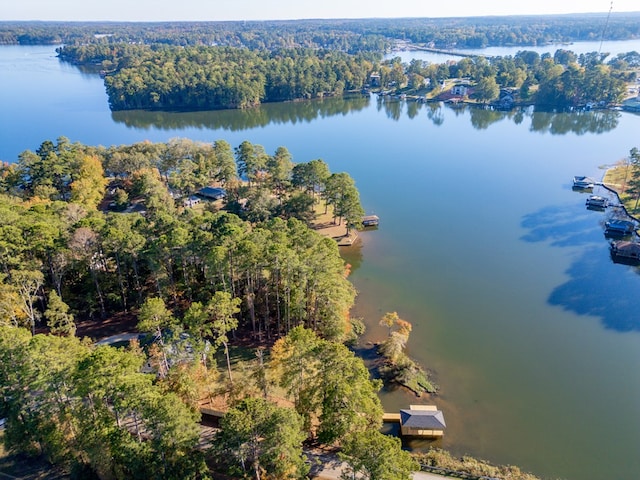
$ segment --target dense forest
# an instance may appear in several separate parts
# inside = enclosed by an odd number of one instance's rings
[[[302,455],[303,440],[342,445],[345,457],[356,473],[390,468],[402,479],[417,467],[395,439],[380,434],[382,409],[376,393],[381,384],[371,381],[364,363],[344,345],[362,331],[362,322],[348,317],[356,295],[335,240],[321,236],[307,226],[317,208],[333,213],[335,223],[358,224],[363,213],[353,179],[347,173],[332,173],[321,159],[295,164],[285,146],[269,156],[261,146],[245,141],[234,149],[222,140],[207,145],[179,139],[165,144],[146,143],[108,148],[87,146],[63,139],[43,142],[36,151],[23,151],[16,163],[3,166],[0,173],[0,409],[6,421],[4,439],[10,450],[44,457],[81,478],[207,478],[211,469],[260,478],[303,478],[309,469]],[[76,336],[80,326],[96,328],[115,316],[127,316],[140,333],[127,348],[95,345]],[[223,399],[228,410],[215,437],[203,447],[197,422],[201,400]],[[193,202],[201,186],[219,185],[225,198]],[[231,360],[231,349],[242,344],[255,360]],[[373,449],[385,460],[372,465],[366,456]]]
[[[337,222],[358,225],[363,212],[353,179],[346,173],[331,173],[322,159],[294,165],[287,149],[282,146],[271,156],[259,145],[244,142],[234,150],[223,140],[206,145],[179,139],[166,144],[139,144],[105,149],[73,144],[62,138],[56,143],[45,141],[36,152],[24,151],[16,163],[3,166],[0,177],[2,192],[2,252],[0,262],[5,281],[19,290],[18,278],[29,277],[32,299],[52,290],[76,312],[98,319],[139,306],[150,292],[171,300],[176,307],[196,301],[202,301],[220,289],[242,299],[241,326],[250,326],[253,334],[263,333],[272,338],[302,322],[327,338],[342,340],[349,329],[344,320],[356,294],[345,276],[345,268],[334,241],[322,237],[306,227],[314,213],[314,205],[321,200],[334,212]],[[212,202],[204,211],[184,207],[191,196],[209,184],[222,185],[226,191],[224,206]],[[36,330],[45,304],[29,302],[30,309],[15,308],[12,323]]]
[[[624,83],[634,81],[639,63],[637,51],[607,61],[607,55],[596,53],[579,57],[567,50],[558,50],[554,56],[536,54],[525,49],[513,57],[475,57],[463,59],[457,64],[428,65],[415,61],[409,66],[395,61],[382,61],[383,54],[413,44],[442,48],[468,48],[498,45],[538,45],[554,42],[606,39],[640,38],[640,14],[588,15],[569,16],[542,16],[423,19],[311,20],[299,21],[152,23],[53,23],[15,22],[0,24],[0,44],[65,44],[57,50],[61,59],[103,74],[111,108],[115,111],[140,109],[189,111],[253,107],[262,103],[315,98],[362,90],[374,86],[402,93],[438,94],[444,80],[460,78],[470,80],[474,91],[471,99],[484,103],[499,101],[503,89],[513,89],[509,94],[513,102],[557,108],[582,107],[588,104],[605,106],[619,102],[625,91]]]
[[[268,102],[314,98],[329,94],[341,95],[344,91],[362,88],[374,66],[367,55],[352,56],[338,51],[293,49],[272,51],[225,47],[153,47],[123,44],[113,45],[93,45],[78,47],[66,47],[60,50],[60,58],[81,64],[97,64],[106,71],[114,72],[104,78],[111,108],[115,110],[136,109],[175,109],[198,110],[226,108],[245,108]]]
[[[481,103],[498,101],[502,93],[508,92],[512,103],[529,104],[550,107],[577,107],[589,104],[606,106],[618,103],[626,92],[626,84],[636,80],[640,66],[640,55],[636,52],[621,54],[607,61],[608,54],[595,52],[577,55],[569,50],[559,49],[553,55],[524,50],[514,56],[498,57],[466,57],[456,63],[436,64],[415,60],[408,65],[400,63],[399,58],[383,61],[372,56],[354,56],[338,52],[311,50],[281,50],[273,52],[221,47],[153,47],[142,45],[119,44],[115,45],[90,45],[60,48],[58,53],[62,59],[78,64],[94,64],[109,72],[104,81],[112,109],[200,110],[226,108],[247,108],[265,102],[313,98],[370,88],[374,83],[380,89],[435,98],[443,90],[445,81],[452,79],[463,82],[473,89],[471,98]]]
[[[456,18],[352,19],[328,20],[214,22],[109,23],[39,22],[0,22],[0,44],[85,44],[90,42],[163,44],[184,46],[213,45],[273,50],[284,48],[321,48],[351,53],[388,51],[397,39],[419,43],[430,43],[439,48],[480,48],[490,46],[514,45],[529,46],[563,42],[598,40],[620,40],[640,37],[640,15],[636,13],[613,13],[607,22],[607,13],[597,14]]]

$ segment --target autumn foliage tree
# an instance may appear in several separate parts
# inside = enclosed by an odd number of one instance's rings
[[[385,314],[380,321],[380,325],[386,326],[389,330],[387,338],[379,345],[378,350],[385,360],[383,364],[379,366],[379,371],[387,381],[398,383],[408,388],[419,395],[424,392],[435,392],[436,388],[430,381],[425,371],[406,354],[405,350],[412,328],[412,324],[400,318],[396,311]]]

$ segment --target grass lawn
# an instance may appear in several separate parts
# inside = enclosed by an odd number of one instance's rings
[[[607,170],[604,177],[603,183],[617,192],[628,213],[634,216],[640,215],[640,205],[637,198],[626,193],[626,189],[631,178],[632,168],[630,165],[621,162],[618,165]]]

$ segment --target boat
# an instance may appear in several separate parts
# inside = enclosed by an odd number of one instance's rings
[[[574,176],[573,179],[573,188],[580,189],[590,189],[594,188],[595,184],[595,181],[589,177],[583,176]]]
[[[635,223],[631,221],[618,219],[613,219],[605,222],[605,235],[612,236],[621,236],[628,235],[634,232],[636,227]]]
[[[595,209],[605,209],[608,205],[608,199],[604,197],[596,195],[592,195],[585,201],[587,208]]]

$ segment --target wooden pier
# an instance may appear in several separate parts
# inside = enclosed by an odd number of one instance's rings
[[[386,423],[400,423],[401,417],[400,413],[389,413],[385,412],[383,415],[383,422]]]

